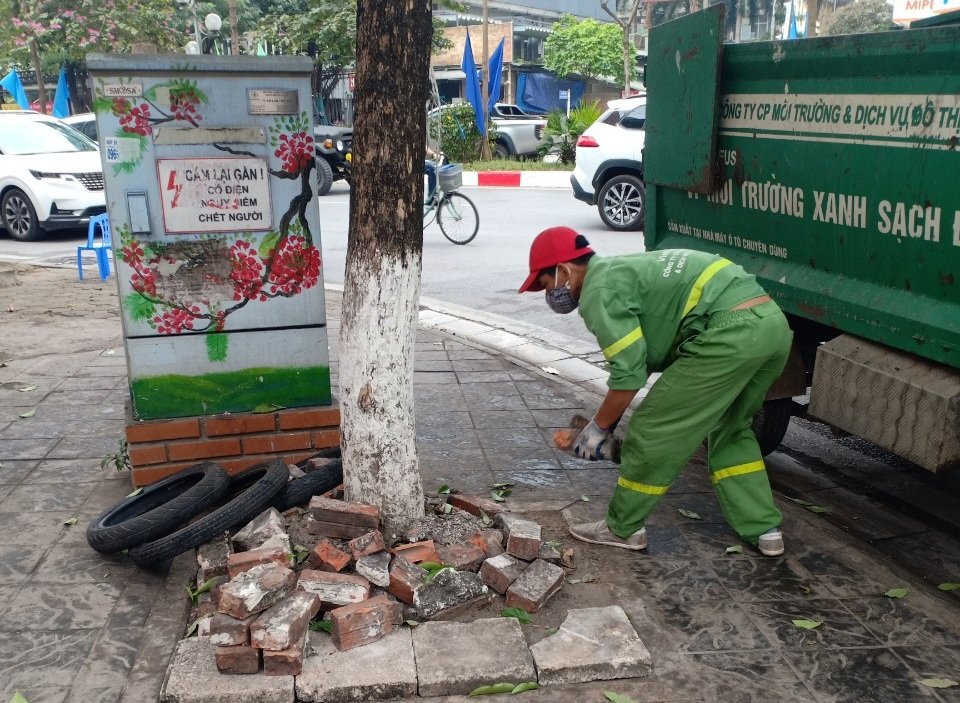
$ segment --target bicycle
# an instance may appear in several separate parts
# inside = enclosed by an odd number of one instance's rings
[[[441,167],[442,157],[437,164],[437,184],[432,197],[424,203],[424,229],[436,220],[443,234],[450,242],[460,245],[466,245],[475,238],[479,227],[479,216],[477,208],[467,196],[456,191],[462,184],[462,171],[461,166],[450,164]]]

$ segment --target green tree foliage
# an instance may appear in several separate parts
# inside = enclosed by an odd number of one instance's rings
[[[428,132],[432,143],[438,143],[451,162],[473,162],[479,160],[482,137],[477,129],[474,108],[467,102],[441,108],[438,117],[436,112],[428,116]],[[489,121],[487,132],[491,146],[496,143],[496,131],[493,123]]]
[[[834,35],[876,32],[889,30],[892,25],[892,7],[883,0],[861,0],[845,6],[833,13],[826,22],[821,34],[826,35]]]
[[[546,126],[537,152],[543,157],[549,153],[558,153],[559,162],[563,164],[575,164],[576,148],[576,142],[586,129],[598,119],[602,113],[602,108],[598,102],[583,104],[572,110],[568,119],[564,111],[556,110],[548,114]]]
[[[585,78],[595,78],[599,76],[615,77],[621,83],[624,79],[622,44],[622,31],[617,25],[590,19],[581,20],[571,15],[564,15],[559,22],[555,24],[552,32],[545,42],[544,57],[544,66],[561,77],[577,74]]]

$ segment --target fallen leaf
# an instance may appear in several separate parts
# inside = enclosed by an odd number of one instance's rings
[[[30,703],[19,691],[16,691],[10,701],[10,703]]]
[[[525,682],[517,685],[511,692],[512,694],[516,694],[539,689],[539,684],[535,682]]]
[[[276,405],[271,403],[261,403],[254,407],[251,412],[258,414],[270,413],[276,410],[282,409],[283,406]]]
[[[541,367],[541,370],[548,374],[553,375],[559,375],[559,371],[552,367],[543,366],[545,367]]]
[[[561,554],[561,564],[565,567],[570,568],[574,568],[574,550],[571,548],[566,548]]]
[[[736,545],[725,548],[725,554],[742,554],[743,550],[742,545]]]
[[[199,625],[199,618],[190,624],[186,632],[185,637],[189,638],[197,633]]]
[[[488,695],[500,693],[511,693],[515,686],[513,683],[500,683],[496,684],[482,686],[475,689],[469,693],[469,696],[473,696]]]
[[[945,582],[938,585],[938,589],[944,591],[951,591],[955,590],[960,589],[960,583]]]
[[[702,519],[700,515],[694,511],[689,510],[682,508],[678,508],[678,511],[681,515],[690,519],[700,520]]]
[[[496,490],[502,490],[511,488],[515,486],[515,483],[503,482],[499,482],[491,485],[492,488]]]
[[[78,517],[71,517],[69,518],[62,523],[67,526],[71,526],[75,525],[78,521]]]
[[[805,619],[795,619],[791,622],[797,627],[803,629],[811,630],[815,629],[821,625],[822,623],[818,621],[809,620]]]
[[[809,502],[805,500],[797,498],[789,498],[787,499],[804,507],[810,511],[816,513],[828,513],[829,509]]]
[[[36,385],[29,385],[18,389],[16,389],[20,392],[29,392],[37,389],[39,387]]]
[[[551,635],[557,633],[559,628],[545,628],[545,631],[547,635]]]
[[[580,500],[584,502],[590,502],[591,499],[586,495],[584,494],[580,496]]]
[[[143,492],[143,488],[141,487],[136,489],[127,495],[126,497],[134,497],[142,493]]]
[[[491,492],[491,499],[496,502],[501,503],[506,501],[502,493],[498,492]]]
[[[635,703],[634,699],[628,696],[610,691],[603,691],[603,695],[612,703]]]
[[[444,484],[437,489],[437,493],[440,494],[450,494],[452,488],[448,485]]]
[[[960,682],[951,679],[941,678],[928,678],[919,680],[919,683],[931,688],[948,688],[960,685]]]
[[[27,411],[25,411],[19,414],[19,417],[25,419],[33,417],[36,413],[36,407]]]
[[[500,613],[500,617],[515,618],[522,624],[528,624],[532,622],[530,615],[522,609],[510,607],[502,609]]]
[[[907,595],[909,589],[905,588],[894,588],[887,590],[884,594],[886,597],[900,599]]]
[[[406,620],[404,620],[404,624],[412,628],[417,627],[420,623],[417,621],[410,619]]]
[[[442,512],[445,514],[451,514],[453,511],[453,507],[450,503],[445,503],[442,507]]]
[[[318,621],[312,621],[308,627],[313,631],[330,633],[332,630],[332,621],[328,620],[320,620]]]
[[[805,594],[809,594],[812,593],[812,589],[809,586],[801,584],[799,587],[801,591]]]

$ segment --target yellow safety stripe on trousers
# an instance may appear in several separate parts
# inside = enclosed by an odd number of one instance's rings
[[[669,486],[657,486],[631,481],[622,477],[618,477],[618,485],[624,488],[638,492],[656,496],[665,494],[668,490]]]
[[[752,462],[723,469],[716,471],[711,474],[711,483],[715,485],[721,480],[726,478],[748,474],[765,470],[765,466],[763,460]]]
[[[618,354],[643,337],[642,328],[638,327],[620,339],[602,350],[603,354],[607,360]]]
[[[690,293],[686,304],[683,310],[682,318],[687,316],[696,306],[699,302],[705,285],[722,269],[733,262],[726,259],[720,259],[709,266],[704,270],[696,280]]]

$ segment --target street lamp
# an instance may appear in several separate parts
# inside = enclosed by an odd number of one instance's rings
[[[222,27],[222,18],[213,12],[204,17],[202,29],[198,18],[196,0],[176,0],[177,4],[184,8],[189,8],[192,14],[194,29],[194,39],[187,43],[185,47],[185,53],[192,54],[203,54],[203,38],[205,37],[219,34]]]

